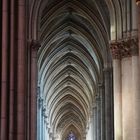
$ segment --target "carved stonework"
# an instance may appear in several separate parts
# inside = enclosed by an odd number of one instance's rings
[[[112,43],[110,44],[110,48],[112,52],[112,55],[113,59],[120,59],[121,57],[120,44],[117,42]]]
[[[42,108],[43,106],[43,98],[41,97],[40,96],[38,100],[39,108]]]
[[[133,55],[138,55],[139,50],[138,43],[138,38],[136,37],[134,38],[127,38],[129,39],[122,40],[115,42],[111,42],[110,44],[110,48],[112,52],[112,55],[113,59],[121,59],[126,57],[135,56]]]
[[[43,105],[43,114],[44,118],[48,119],[47,118],[48,116],[47,109],[46,105]]]
[[[134,55],[138,55],[139,53],[139,47],[138,42],[138,38],[135,38],[131,40],[131,53],[134,57]]]
[[[46,116],[46,108],[43,104],[42,112],[42,116]]]
[[[120,43],[120,46],[121,58],[130,57],[131,55],[131,41],[129,40],[125,41],[121,41]]]

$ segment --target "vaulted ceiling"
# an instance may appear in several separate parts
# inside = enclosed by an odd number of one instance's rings
[[[70,131],[73,131],[80,140],[86,134],[86,130],[89,124],[89,120],[92,113],[92,109],[95,103],[95,98],[98,93],[98,84],[103,82],[103,69],[110,59],[109,49],[108,45],[110,36],[110,20],[109,11],[106,2],[98,0],[97,2],[90,0],[54,0],[48,2],[44,7],[41,14],[40,18],[39,31],[39,36],[41,43],[41,47],[38,53],[38,61],[39,79],[39,83],[41,88],[41,92],[45,100],[48,112],[48,119],[50,131],[56,134],[59,138],[65,139]]]

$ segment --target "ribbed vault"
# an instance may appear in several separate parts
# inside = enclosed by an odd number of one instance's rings
[[[87,130],[90,117],[92,113],[92,108],[94,105],[98,90],[98,84],[103,81],[103,69],[108,62],[110,56],[108,52],[109,28],[109,16],[105,20],[98,7],[98,3],[94,3],[93,1],[71,0],[63,0],[61,1],[55,0],[49,2],[45,5],[41,15],[40,21],[40,25],[39,36],[41,43],[41,47],[38,53],[38,61],[39,79],[38,79],[42,95],[45,100],[46,105],[48,114],[48,127],[50,128],[50,132],[54,134],[54,137],[58,137],[63,140],[66,138],[69,132],[73,131],[78,138],[78,139],[82,140],[85,135]],[[102,5],[106,9],[105,11],[109,13],[106,3]]]

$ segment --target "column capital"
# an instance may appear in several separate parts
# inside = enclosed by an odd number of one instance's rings
[[[136,55],[138,55],[139,51],[138,42],[138,37],[136,36],[132,37],[131,37],[124,39],[116,41],[112,41],[110,44],[110,47],[112,54],[113,59],[121,59],[126,57],[130,57]]]
[[[137,56],[139,53],[139,43],[138,38],[135,38],[131,39],[131,52],[132,56],[136,56],[135,55]]]
[[[111,52],[112,54],[112,58],[115,59],[121,59],[121,54],[120,43],[115,41],[116,42],[111,42],[110,45]]]

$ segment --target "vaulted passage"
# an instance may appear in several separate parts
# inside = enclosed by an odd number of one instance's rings
[[[140,21],[140,0],[47,0],[1,0],[0,3],[0,34],[2,37],[0,40],[0,68],[0,140],[140,140],[140,76],[140,58],[139,49],[140,45],[139,41]]]
[[[41,47],[38,52],[38,76],[39,96],[43,105],[38,107],[38,125],[45,123],[38,128],[38,139],[44,135],[46,135],[44,139],[75,140],[72,138],[68,139],[69,136],[73,134],[77,140],[93,139],[101,130],[101,124],[105,120],[105,107],[103,107],[105,103],[103,86],[105,81],[104,77],[106,73],[112,73],[112,65],[109,49],[108,41],[109,37],[109,17],[106,17],[106,24],[102,18],[102,13],[100,13],[96,4],[91,1],[82,1],[78,0],[74,1],[69,1],[64,0],[60,1],[54,1],[47,4],[44,8],[40,17],[40,31],[39,36],[41,44]],[[109,108],[109,113],[106,113],[107,116],[111,117],[112,109],[113,108],[111,104],[112,100],[112,80],[110,75],[108,78],[109,82],[106,81],[110,89],[108,90],[110,99],[107,103]],[[107,6],[104,2],[105,13],[109,13]],[[44,116],[40,116],[42,108]],[[111,127],[107,130],[114,132]],[[110,133],[108,137],[109,137],[114,133]],[[105,126],[104,128],[103,133],[105,133]],[[101,135],[97,137],[100,139]]]

